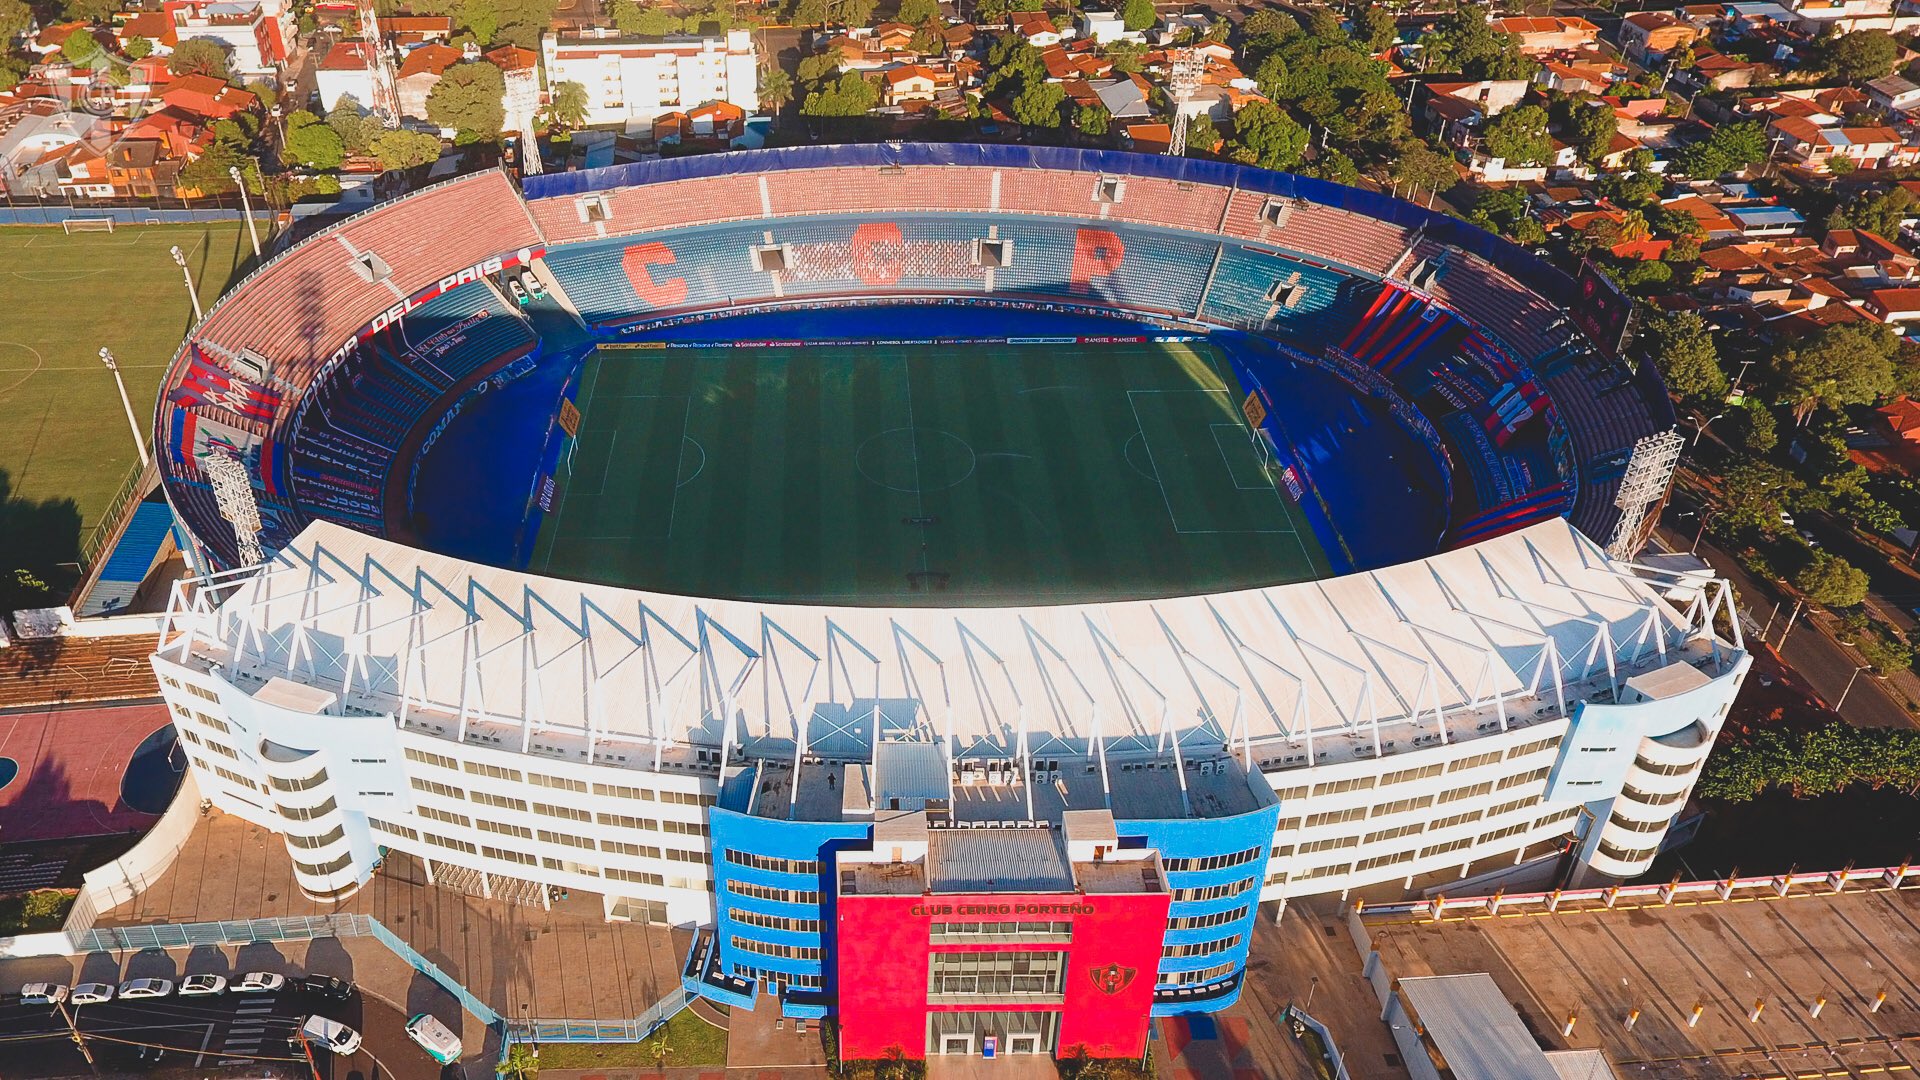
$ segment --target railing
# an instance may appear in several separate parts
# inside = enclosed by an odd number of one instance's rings
[[[233,921],[144,925],[96,928],[73,939],[74,952],[82,952],[180,948],[204,945],[241,945],[341,937],[380,936],[372,929],[379,924],[369,915],[336,915],[281,917]]]
[[[150,471],[154,471],[152,466],[136,463],[129,467],[114,497],[103,512],[97,524],[81,546],[81,563],[89,572],[89,578],[103,546],[118,533],[132,513]]]
[[[1485,918],[1527,907],[1550,913],[1568,905],[1585,910],[1596,903],[1612,909],[1622,901],[1647,901],[1664,906],[1672,904],[1677,897],[1710,895],[1722,902],[1769,893],[1777,898],[1838,892],[1848,889],[1903,889],[1920,887],[1909,863],[1894,867],[1858,868],[1686,882],[1628,885],[1586,889],[1467,897],[1436,896],[1425,900],[1383,904],[1355,903],[1352,913],[1363,919],[1399,916],[1437,921],[1443,918]],[[1631,906],[1650,906],[1642,902]]]
[[[1293,1029],[1295,1038],[1305,1047],[1311,1048],[1309,1042],[1301,1036],[1301,1030],[1309,1031],[1317,1037],[1319,1044],[1318,1051],[1332,1071],[1335,1080],[1350,1080],[1350,1075],[1330,1032],[1325,1026],[1297,1006],[1289,1005],[1283,1012],[1282,1021],[1299,1027]]]
[[[367,934],[407,961],[415,970],[425,975],[459,1001],[466,1010],[490,1026],[499,1026],[503,1019],[498,1012],[475,996],[462,984],[416,951],[412,946],[396,935],[376,918],[364,917],[367,921]]]
[[[520,1019],[506,1021],[508,1042],[564,1043],[638,1042],[688,1005],[693,995],[683,987],[675,986],[662,999],[639,1016],[628,1020]]]

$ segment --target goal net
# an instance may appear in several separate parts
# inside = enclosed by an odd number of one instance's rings
[[[113,232],[115,221],[111,218],[69,218],[62,221],[64,231],[69,235],[78,232]]]

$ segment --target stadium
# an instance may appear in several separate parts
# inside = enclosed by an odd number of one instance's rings
[[[309,896],[345,900],[398,852],[450,887],[544,904],[558,889],[602,895],[607,917],[696,929],[682,976],[686,993],[837,1023],[843,1057],[1001,1053],[1137,1057],[1151,1016],[1221,1010],[1239,997],[1254,921],[1294,897],[1482,889],[1628,878],[1646,871],[1683,806],[1749,662],[1725,585],[1626,563],[1673,418],[1657,374],[1619,366],[1620,298],[1457,220],[1373,192],[1218,162],[1046,148],[879,144],[688,157],[539,177],[467,176],[378,206],[293,245],[229,291],[190,333],[163,386],[156,427],[164,481],[201,576],[176,588],[154,663],[206,799],[282,835]]]

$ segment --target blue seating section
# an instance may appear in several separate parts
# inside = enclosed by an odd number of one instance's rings
[[[495,362],[531,347],[535,338],[528,324],[482,281],[456,287],[422,304],[399,322],[369,336],[353,354],[308,393],[297,420],[290,467],[303,503],[318,516],[376,534],[384,528],[384,492],[394,458],[409,433],[467,378]]]
[[[1354,279],[1333,270],[1313,266],[1282,256],[1234,244],[1225,244],[1201,313],[1206,320],[1231,325],[1243,325],[1276,333],[1293,343],[1316,351],[1336,338],[1339,330],[1351,324],[1347,312]],[[1269,298],[1277,284],[1289,290],[1283,302]]]

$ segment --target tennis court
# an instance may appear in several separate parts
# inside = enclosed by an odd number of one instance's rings
[[[1224,356],[1205,343],[1163,343],[599,349],[582,372],[577,439],[563,455],[551,514],[543,521],[530,567],[535,572],[683,594],[857,604],[967,605],[1080,601],[1214,591],[1326,576],[1327,560],[1240,414],[1241,391]]]

